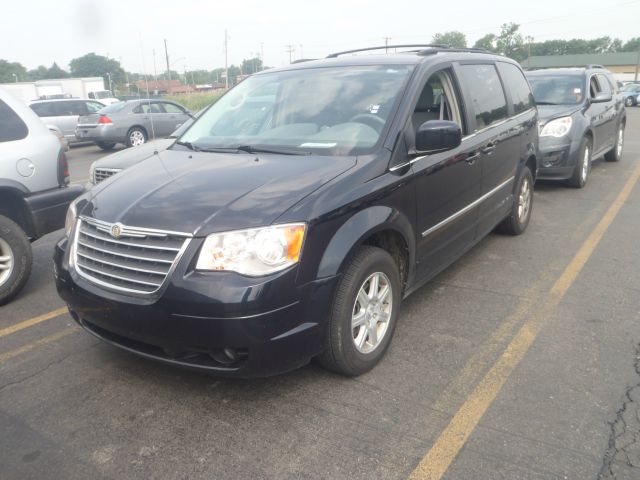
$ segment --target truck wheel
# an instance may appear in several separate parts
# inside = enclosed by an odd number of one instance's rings
[[[147,142],[147,134],[142,128],[138,127],[132,127],[127,134],[127,138],[126,143],[127,147],[132,147],[141,145]]]
[[[32,265],[32,252],[30,242],[21,227],[7,217],[0,216],[0,305],[8,302],[22,289],[29,277]]]
[[[321,365],[328,369],[344,375],[353,376],[359,375],[371,369],[380,361],[391,341],[395,327],[401,300],[401,284],[399,270],[394,260],[388,252],[376,247],[366,246],[359,249],[349,262],[337,286],[325,337],[325,350],[317,359]]]
[[[616,162],[620,160],[622,156],[624,143],[624,124],[620,124],[616,132],[616,136],[615,145],[612,150],[611,150],[605,154],[605,160],[609,162]]]
[[[114,143],[108,143],[98,142],[97,144],[100,149],[107,151],[113,150],[116,144]]]

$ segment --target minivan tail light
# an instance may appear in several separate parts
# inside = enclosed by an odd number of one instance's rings
[[[66,155],[61,149],[58,156],[57,174],[58,180],[59,185],[62,187],[69,184],[69,170],[68,161]]]
[[[113,123],[111,119],[107,116],[102,114],[98,121],[99,124],[111,124]]]

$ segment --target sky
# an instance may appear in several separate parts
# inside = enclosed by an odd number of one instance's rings
[[[223,1],[181,0],[170,2],[159,0],[63,0],[58,2],[35,0],[3,1],[0,19],[0,59],[19,62],[31,69],[41,65],[50,66],[54,61],[67,70],[70,59],[92,52],[119,60],[127,71],[151,74],[166,69],[164,43],[166,38],[172,70],[223,68],[225,61],[224,37],[228,31],[228,64],[238,64],[245,58],[262,55],[266,66],[280,66],[290,63],[286,45],[293,46],[292,58],[318,58],[336,51],[384,44],[387,36],[390,44],[429,43],[435,33],[456,30],[464,32],[470,45],[486,33],[498,33],[502,23],[517,22],[523,36],[532,36],[537,41],[561,38],[592,38],[610,36],[627,40],[640,34],[640,0],[534,0],[503,0],[484,2],[466,0],[435,2],[431,1],[397,0],[390,2],[355,0],[290,1],[286,0],[232,0]]]

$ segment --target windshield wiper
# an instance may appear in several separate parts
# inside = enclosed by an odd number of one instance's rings
[[[200,148],[197,147],[190,142],[186,141],[176,141],[175,143],[179,145],[184,146],[188,148],[193,151],[200,151]]]
[[[273,149],[254,146],[248,145],[242,145],[235,147],[236,150],[248,153],[267,153],[287,155],[310,155],[311,152],[289,149]]]
[[[549,105],[560,105],[560,104],[552,102],[538,101],[536,101],[536,104],[539,105],[544,105],[542,106]]]

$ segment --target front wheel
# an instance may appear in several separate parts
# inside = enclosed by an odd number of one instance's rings
[[[591,169],[591,162],[592,146],[591,142],[587,137],[582,140],[579,156],[572,175],[567,181],[568,186],[575,188],[582,188],[586,185]]]
[[[30,243],[21,227],[7,217],[0,216],[0,305],[9,302],[24,286],[30,275],[32,264],[32,252]]]
[[[627,97],[625,100],[625,106],[630,107],[635,105],[634,101],[632,97]]]
[[[325,368],[344,375],[355,376],[366,372],[375,366],[383,356],[391,341],[395,327],[401,299],[401,281],[397,264],[388,252],[376,247],[366,246],[359,249],[349,262],[337,286],[325,337],[325,350],[317,359]]]
[[[616,138],[614,148],[605,154],[605,160],[609,162],[616,162],[620,160],[622,156],[624,143],[624,125],[621,124],[618,128],[616,132]]]
[[[147,142],[147,135],[145,131],[141,128],[137,127],[132,127],[129,131],[127,135],[126,145],[129,147],[133,147],[141,145]]]
[[[498,228],[501,232],[511,235],[520,235],[525,231],[529,223],[531,215],[533,199],[533,176],[529,168],[524,166],[518,180],[515,196],[509,215],[501,222]]]

